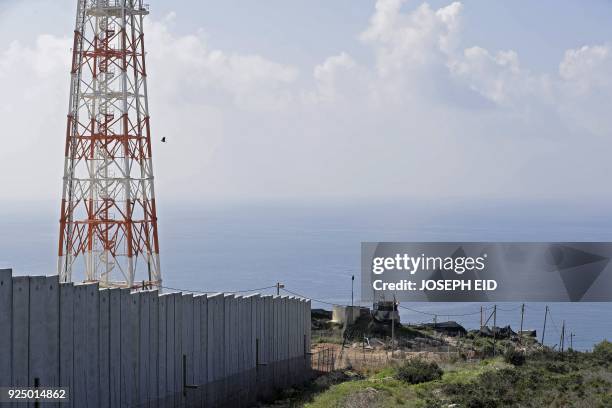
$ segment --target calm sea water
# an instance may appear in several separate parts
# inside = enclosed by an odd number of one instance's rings
[[[453,202],[433,205],[410,204],[403,206],[381,203],[316,205],[294,204],[234,204],[198,206],[160,205],[159,211],[163,273],[166,286],[197,291],[231,291],[272,286],[279,280],[290,290],[321,301],[333,303],[349,303],[351,298],[351,275],[359,273],[360,242],[368,241],[612,241],[612,215],[607,215],[605,209],[581,205],[477,203]],[[16,209],[0,208],[0,267],[12,267],[15,274],[53,274],[56,263],[57,239],[57,212],[54,204],[37,204]],[[552,303],[544,342],[557,345],[563,319],[569,331],[574,332],[574,348],[588,349],[603,338],[612,339],[612,303]],[[425,312],[438,314],[438,321],[446,320],[446,314],[476,313],[469,316],[451,318],[470,328],[478,327],[480,303],[407,303],[403,305]],[[498,304],[498,325],[510,324],[516,330],[520,321],[519,303]],[[526,308],[524,328],[537,329],[540,338],[545,304],[529,303]],[[420,322],[433,320],[430,315],[401,310],[402,322]],[[313,307],[330,308],[327,304],[314,301]],[[355,300],[359,304],[359,288],[355,285]]]

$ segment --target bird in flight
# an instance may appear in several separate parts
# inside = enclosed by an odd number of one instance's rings
[[[166,142],[166,137],[162,137],[161,142],[164,143]]]

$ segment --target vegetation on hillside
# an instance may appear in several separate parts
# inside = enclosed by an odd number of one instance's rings
[[[591,353],[570,351],[561,353],[546,349],[527,355],[526,359],[521,358],[518,351],[507,351],[504,356],[473,362],[462,361],[452,364],[441,365],[443,375],[435,375],[437,366],[422,362],[408,363],[384,368],[366,377],[354,376],[348,381],[333,385],[318,394],[311,393],[307,399],[295,405],[310,408],[351,407],[400,407],[431,408],[464,407],[468,408],[545,407],[607,408],[612,407],[612,343],[605,341],[598,344]]]

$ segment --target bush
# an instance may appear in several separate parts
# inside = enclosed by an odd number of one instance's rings
[[[549,371],[550,372],[558,374],[566,374],[570,372],[570,366],[566,363],[562,361],[552,361],[548,362],[544,365],[545,369]]]
[[[593,351],[593,355],[602,361],[610,363],[612,362],[612,342],[605,340],[595,345]]]
[[[510,348],[505,352],[504,357],[505,362],[511,364],[515,366],[522,366],[525,362],[525,355],[520,351],[513,348]]]
[[[443,372],[435,362],[427,362],[419,359],[415,359],[406,362],[397,368],[395,378],[401,381],[411,384],[416,384],[441,379]]]
[[[444,384],[443,389],[444,393],[451,397],[452,402],[458,404],[458,406],[472,408],[490,408],[523,406],[522,403],[530,397],[530,393],[526,391],[527,386],[536,382],[524,377],[515,369],[506,368],[493,372],[480,375],[476,381],[465,384],[456,383]]]

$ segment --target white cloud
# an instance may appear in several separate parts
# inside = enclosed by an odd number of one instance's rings
[[[184,90],[201,101],[209,100],[210,96],[219,94],[229,97],[236,105],[257,109],[277,109],[287,103],[290,96],[286,87],[298,78],[298,70],[291,66],[274,62],[257,55],[242,55],[228,53],[210,48],[204,35],[199,34],[180,36],[171,33],[166,22],[153,22],[147,26],[149,62],[152,74],[165,78],[163,83],[159,82],[165,92],[172,94],[178,100],[184,99]]]
[[[559,73],[562,81],[559,86],[558,95],[558,107],[567,127],[577,132],[609,138],[612,131],[612,122],[609,117],[612,110],[612,80],[610,76],[612,69],[612,51],[608,45],[592,45],[575,49],[567,50],[564,57],[559,66]]]
[[[524,96],[525,87],[531,80],[527,74],[521,70],[518,55],[513,51],[500,51],[496,55],[492,55],[485,49],[475,46],[464,50],[463,57],[450,59],[449,66],[451,73],[462,80],[473,90],[492,101],[501,105],[507,104]]]
[[[574,84],[578,92],[585,93],[601,86],[609,87],[612,83],[612,79],[610,75],[612,64],[612,52],[609,46],[599,45],[593,46],[584,46],[578,49],[567,50],[564,57],[559,66],[559,71],[561,78]]]
[[[376,11],[372,17],[369,26],[361,35],[361,40],[373,47],[377,55],[377,70],[382,77],[400,73],[405,70],[414,71],[428,65],[437,63],[452,49],[453,37],[459,26],[459,17],[462,7],[460,3],[456,2],[434,11],[427,3],[423,4],[414,11],[408,14],[402,13],[401,8],[405,0],[379,0],[376,4]]]
[[[48,170],[58,166],[52,166],[53,160],[63,157],[63,147],[61,141],[64,135],[68,101],[66,97],[68,93],[71,40],[42,34],[31,47],[16,41],[12,42],[7,49],[0,51],[0,88],[4,97],[0,105],[0,121],[3,125],[0,153],[0,160],[2,167],[0,174],[0,185],[7,197],[42,198],[39,196],[55,197],[61,189],[58,177],[53,184],[49,183],[49,174],[62,175]]]

